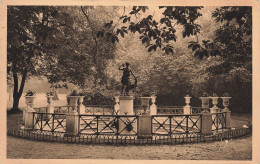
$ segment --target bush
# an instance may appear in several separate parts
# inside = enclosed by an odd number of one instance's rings
[[[95,93],[87,93],[85,97],[84,96],[84,100],[83,104],[86,105],[114,105],[115,103],[114,97],[108,97],[104,95],[99,92]]]

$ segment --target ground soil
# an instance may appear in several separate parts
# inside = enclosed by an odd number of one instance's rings
[[[232,140],[226,140],[218,142],[175,145],[159,145],[137,146],[130,145],[126,146],[91,145],[78,144],[74,144],[52,143],[48,142],[32,141],[24,139],[11,137],[7,136],[7,159],[14,159],[20,158],[31,159],[125,159],[148,160],[224,160],[252,160],[252,136],[248,136]],[[246,115],[233,115],[231,124],[233,128],[238,128],[247,125],[251,122],[251,117]],[[19,127],[18,124],[21,123],[22,117],[21,113],[17,114],[9,115],[7,121],[8,127]]]
[[[252,137],[250,136],[245,137],[233,140],[207,143],[186,144],[182,145],[159,145],[137,146],[119,146],[97,145],[69,144],[56,143],[33,141],[29,141],[29,140],[11,137],[7,137],[7,158],[16,159],[16,158],[37,159],[121,159],[152,160],[223,160],[252,160]]]

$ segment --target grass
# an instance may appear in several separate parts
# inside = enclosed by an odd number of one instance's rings
[[[169,160],[252,160],[252,136],[249,136],[227,141],[214,142],[208,143],[189,144],[179,145],[160,145],[138,146],[129,145],[127,146],[92,145],[72,144],[55,143],[35,141],[11,137],[7,136],[7,158],[14,159],[20,158],[31,159],[128,159],[145,160],[162,160],[160,159]],[[231,117],[232,118],[231,125],[234,128],[238,128],[251,122],[251,115],[247,114],[240,115],[238,114],[232,114]],[[22,113],[7,115],[7,126],[13,128],[19,128],[19,126],[22,122]]]

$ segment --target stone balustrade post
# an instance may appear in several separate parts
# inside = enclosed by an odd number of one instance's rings
[[[192,114],[191,107],[189,104],[190,103],[190,99],[193,97],[191,97],[187,95],[187,96],[184,97],[185,99],[186,106],[183,107],[183,114]]]
[[[200,123],[201,123],[201,133],[204,135],[212,133],[212,115],[209,113],[203,112],[201,116],[202,116]]]
[[[79,115],[83,115],[86,114],[85,110],[85,106],[83,105],[84,97],[86,96],[79,96],[78,102],[79,101],[78,109],[78,113]]]
[[[225,120],[226,118],[225,124],[226,122],[226,128],[230,129],[231,127],[231,111],[227,111],[226,113],[225,111],[225,117],[226,115]]]
[[[210,108],[210,113],[212,113],[212,120],[215,120],[216,118],[216,114],[213,113],[218,113],[219,112],[219,108],[217,106],[218,102],[218,98],[220,97],[210,97],[211,100],[212,98],[212,102],[213,106],[214,107]]]
[[[25,122],[26,112],[27,108],[22,108],[23,114],[23,124],[25,124]]]
[[[203,113],[204,112],[209,112],[207,110],[209,107],[209,102],[210,98],[208,97],[200,97],[200,98],[202,102]]]
[[[116,104],[114,106],[114,110],[116,114],[119,110],[119,96],[115,96],[115,102]]]
[[[119,115],[133,115],[134,111],[133,113],[133,103],[134,97],[132,96],[120,96],[119,99]],[[127,130],[125,122],[126,123],[128,123],[134,119],[135,118],[131,118],[121,117],[119,120],[119,132],[122,132],[119,134],[131,134],[132,132]],[[132,128],[136,130],[134,131],[137,131],[137,126],[132,124]]]
[[[51,103],[52,103],[52,100],[53,96],[46,96],[47,98],[47,104],[48,102],[47,109],[47,113],[49,113],[47,116],[49,120],[52,116],[51,113],[54,113],[54,108]]]
[[[233,98],[231,97],[221,97],[223,101],[223,103],[224,109],[221,111],[226,112],[230,111],[229,110],[228,108],[229,104],[229,99]]]
[[[153,115],[157,115],[157,107],[155,103],[156,101],[156,96],[151,96],[151,100],[152,104],[150,107],[150,114]]]
[[[77,112],[78,106],[78,96],[68,96],[69,100],[69,105],[70,103],[69,108],[69,113],[72,112]]]
[[[152,116],[150,115],[142,115],[139,117],[138,128],[138,138],[150,138],[151,140],[152,136]]]
[[[140,97],[141,99],[141,105],[144,111],[143,115],[144,114],[146,114],[150,115],[150,111],[149,102],[151,98],[152,97]]]
[[[34,108],[33,110],[34,103],[34,99],[35,101],[36,96],[25,96],[25,100],[26,100],[27,107],[23,109],[23,120],[25,127],[25,129],[29,130],[33,128],[33,112],[35,112]]]
[[[219,112],[219,108],[217,106],[218,102],[218,98],[220,97],[210,97],[212,100],[213,107],[211,108],[210,109],[210,113],[215,113]]]
[[[25,115],[25,127],[24,125],[26,131],[27,130],[33,130],[34,122],[34,120],[33,115],[34,117],[33,112],[34,114],[35,110],[31,108],[31,109],[26,110]]]
[[[71,112],[66,114],[66,131],[64,135],[66,137],[70,137],[79,135],[78,134],[78,118],[79,120],[78,116],[78,112],[74,111]]]

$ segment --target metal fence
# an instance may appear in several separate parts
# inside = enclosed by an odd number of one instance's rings
[[[47,113],[47,107],[37,107],[39,108],[34,108],[34,110],[38,113]]]
[[[68,106],[54,106],[54,113],[63,114],[65,114],[71,112],[73,110],[72,107],[67,105]]]
[[[212,113],[212,128],[213,132],[215,130],[219,131],[217,130],[222,130],[226,128],[226,113],[224,112],[220,113]]]
[[[139,115],[94,115],[78,115],[78,126],[79,134],[88,134],[103,135],[107,134],[120,135],[126,131],[127,129],[128,133],[126,134],[138,135],[138,127]],[[189,134],[192,133],[201,133],[201,128],[202,114],[182,115],[184,114],[174,114],[170,115],[151,115],[152,134],[161,135]],[[34,125],[33,129],[41,131],[48,131],[55,132],[53,131],[66,132],[66,114],[56,113],[42,113],[34,112],[33,115],[34,120],[33,121]],[[226,127],[226,115],[225,111],[220,113],[212,113],[212,131],[224,130]],[[119,123],[121,123],[120,125],[124,127],[119,127]]]
[[[65,133],[66,131],[66,121],[65,123],[66,116],[65,114],[61,114],[47,113],[40,113],[34,112],[33,115],[33,129],[37,131],[45,131],[56,132],[60,132]]]
[[[114,107],[113,105],[89,105],[85,106],[85,113],[88,115],[113,115],[115,114]]]
[[[83,134],[100,135],[104,135],[111,134],[116,136],[121,135],[127,134],[128,135],[138,135],[138,115],[80,115],[79,114],[78,125],[79,134]]]
[[[201,107],[191,107],[191,111],[189,111],[193,114],[198,114],[204,112],[202,111],[209,112],[210,112],[210,108],[204,108],[204,109]]]
[[[201,128],[200,123],[201,119],[201,115],[197,114],[198,115],[186,115],[177,114],[173,115],[153,115],[152,118],[152,134],[161,135],[169,135],[182,134],[197,133],[201,132]]]
[[[115,112],[114,105],[86,105],[85,108],[85,114],[90,115],[116,115],[117,113]],[[160,115],[166,115],[179,114],[183,114],[183,107],[181,106],[164,106],[158,105],[157,108],[157,114]],[[63,106],[53,106],[54,109],[54,113],[63,114],[65,114],[70,112],[73,110],[71,106],[67,105]],[[190,113],[195,114],[197,114],[203,112],[204,110],[208,112],[210,112],[210,109],[204,109],[201,107],[191,107],[191,109]],[[135,115],[140,115],[145,112],[144,111],[141,105],[134,105],[134,109],[133,110]],[[39,108],[34,108],[37,113],[47,113],[47,107],[37,107]]]
[[[183,114],[183,107],[179,106],[157,106],[157,114]]]
[[[116,138],[112,135],[99,135],[99,136],[87,134],[81,134],[78,136],[68,137],[64,137],[64,134],[59,132],[50,132],[44,131],[45,132],[36,131],[38,132],[32,131],[21,130],[13,129],[7,129],[7,135],[9,136],[20,137],[40,141],[54,142],[69,143],[93,144],[102,144],[123,145],[127,145],[131,144],[136,145],[149,145],[153,144],[157,145],[166,144],[174,145],[178,144],[193,143],[207,142],[216,141],[227,140],[240,137],[251,134],[252,130],[251,128],[239,128],[241,129],[230,130],[219,133],[213,135],[209,135],[193,134],[182,134],[173,136],[169,136],[153,135],[153,138],[140,139],[136,136],[120,135]]]

